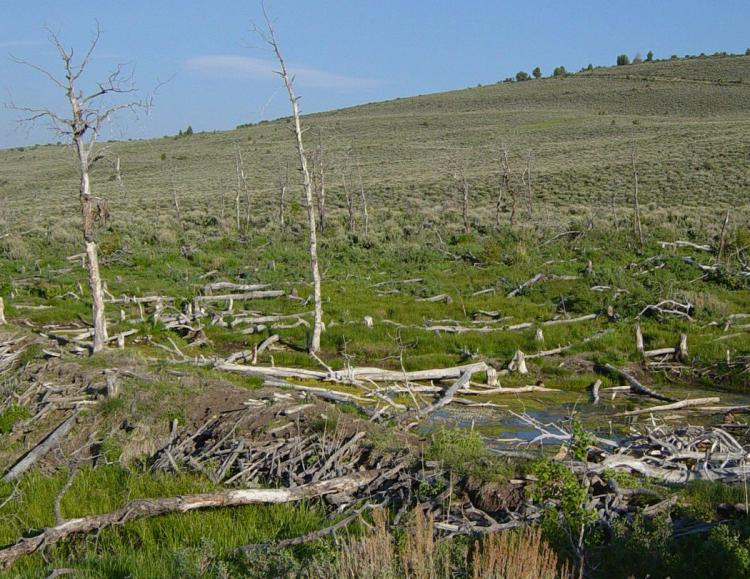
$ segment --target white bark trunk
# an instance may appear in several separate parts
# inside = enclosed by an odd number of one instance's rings
[[[310,258],[311,275],[313,283],[314,322],[308,350],[312,353],[317,353],[320,349],[320,341],[323,328],[323,320],[321,281],[318,260],[315,211],[313,187],[304,147],[298,99],[295,95],[292,81],[288,74],[285,63],[269,23],[269,29],[271,33],[270,41],[280,65],[281,69],[280,73],[286,87],[293,114],[295,142],[303,179],[303,184],[308,221],[308,246]]]

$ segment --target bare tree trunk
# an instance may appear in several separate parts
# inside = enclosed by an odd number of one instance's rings
[[[288,163],[284,168],[284,172],[280,175],[278,180],[279,192],[279,223],[282,228],[285,226],[285,209],[286,195],[288,184]]]
[[[171,172],[171,180],[172,190],[173,204],[175,212],[175,217],[180,230],[184,231],[185,230],[182,218],[181,211],[177,189],[175,175],[175,169],[173,165]]]
[[[320,340],[323,327],[323,320],[321,281],[318,260],[315,210],[313,195],[313,187],[304,148],[303,137],[298,100],[294,92],[293,82],[289,75],[272,27],[270,20],[264,10],[268,33],[265,38],[273,50],[281,68],[279,72],[287,91],[292,110],[295,140],[303,181],[303,185],[308,221],[308,245],[313,286],[313,295],[314,315],[313,330],[308,348],[311,353],[317,353],[320,349]]]
[[[120,65],[105,80],[96,83],[96,88],[87,95],[77,89],[77,81],[84,74],[99,40],[100,30],[97,24],[95,36],[77,64],[73,60],[73,50],[65,47],[54,33],[48,29],[49,37],[64,65],[65,75],[59,78],[40,66],[16,59],[18,63],[25,64],[42,73],[62,90],[71,109],[72,116],[67,119],[51,109],[38,109],[10,106],[28,115],[22,122],[33,122],[45,117],[60,134],[71,138],[77,157],[80,181],[79,186],[79,196],[82,218],[82,229],[88,266],[89,282],[92,294],[93,326],[93,352],[97,353],[103,349],[108,337],[107,333],[102,284],[99,268],[95,226],[97,214],[106,221],[108,214],[104,200],[95,199],[91,194],[89,173],[94,163],[104,155],[93,155],[95,145],[103,125],[119,110],[149,109],[150,100],[118,103],[107,107],[103,106],[104,100],[135,91]],[[119,176],[119,157],[115,168]],[[99,202],[95,208],[95,201]]]
[[[6,320],[4,313],[4,302],[2,297],[0,297],[0,325],[4,325],[7,323]]]
[[[451,156],[449,163],[452,178],[455,184],[462,196],[462,215],[465,233],[471,233],[469,217],[469,186],[466,177],[466,170],[465,161],[456,154]]]
[[[342,171],[342,186],[344,191],[346,204],[347,208],[349,229],[350,233],[355,233],[356,229],[356,221],[354,211],[354,195],[349,182],[351,171],[352,160],[351,159],[351,152],[349,149],[345,154],[345,159]]]
[[[721,263],[722,261],[725,248],[726,235],[726,231],[729,223],[729,218],[730,216],[729,211],[727,211],[724,218],[721,229],[720,236],[719,248],[718,253],[718,262]]]
[[[115,173],[115,177],[120,187],[122,188],[123,184],[122,180],[121,171],[120,159],[119,154],[118,157],[117,155],[113,164]]]
[[[510,188],[510,179],[509,156],[509,152],[507,146],[504,144],[500,146],[500,189],[499,189],[496,201],[496,212],[495,219],[497,228],[500,229],[501,220],[503,193],[504,192],[508,195]]]
[[[236,143],[234,147],[235,151],[235,164],[237,181],[237,185],[235,201],[236,225],[238,233],[241,231],[241,196],[245,180],[244,166],[241,152],[239,147]]]
[[[326,224],[326,197],[325,166],[324,151],[320,129],[316,129],[316,139],[313,150],[312,159],[312,173],[313,187],[317,203],[318,215],[318,226],[320,233],[324,232]]]
[[[220,196],[220,220],[222,224],[225,218],[226,201],[225,196],[225,190],[221,183],[219,183],[220,191],[221,191]]]
[[[463,212],[462,210],[464,225],[465,234],[469,234],[471,231],[469,216],[469,186],[465,174],[462,174],[461,183],[463,195]]]
[[[635,215],[634,220],[635,232],[640,249],[643,249],[644,243],[641,220],[639,201],[638,176],[637,167],[637,148],[634,142],[631,153],[631,157],[634,185],[634,209]]]
[[[533,156],[529,152],[527,160],[527,206],[528,216],[530,219],[533,215],[533,197],[532,176],[532,172]]]
[[[81,205],[83,225],[83,235],[88,266],[89,283],[92,294],[94,335],[93,340],[93,353],[97,353],[104,349],[108,337],[106,323],[103,290],[98,261],[98,250],[95,235],[93,201],[90,188],[88,151],[81,137],[77,135],[73,138],[78,156],[80,177],[79,196]],[[75,117],[80,118],[80,109],[72,85],[69,96]]]
[[[369,222],[368,205],[366,192],[364,187],[359,159],[357,159],[356,168],[357,166],[358,179],[360,192],[360,196],[362,205],[364,232],[364,234],[367,238],[369,231]]]

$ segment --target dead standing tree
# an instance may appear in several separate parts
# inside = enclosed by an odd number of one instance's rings
[[[344,192],[347,209],[349,232],[353,234],[356,232],[356,222],[354,200],[354,193],[351,182],[352,178],[352,154],[351,149],[347,149],[344,154],[343,164],[341,170],[342,187]]]
[[[73,60],[73,49],[66,48],[55,33],[48,31],[50,41],[56,49],[63,63],[64,74],[62,78],[39,66],[20,59],[13,59],[18,63],[31,67],[48,78],[65,94],[71,113],[69,117],[57,113],[50,109],[39,109],[17,106],[11,103],[10,107],[26,115],[19,121],[26,124],[46,119],[57,133],[70,138],[76,152],[79,172],[79,198],[82,215],[82,229],[87,259],[87,267],[93,305],[93,353],[103,350],[108,337],[105,314],[103,287],[99,268],[98,247],[95,230],[97,213],[104,200],[91,194],[90,172],[93,165],[105,156],[103,150],[98,150],[97,140],[105,123],[118,111],[127,110],[147,109],[151,103],[147,100],[133,101],[106,106],[104,102],[116,96],[135,92],[131,77],[126,75],[122,66],[118,66],[104,81],[96,83],[96,88],[86,93],[78,87],[100,38],[100,29],[97,23],[94,36],[82,58],[77,64]]]
[[[287,91],[293,115],[293,132],[302,176],[306,210],[308,218],[308,248],[310,257],[311,273],[313,284],[313,312],[314,316],[313,329],[308,347],[309,353],[316,354],[320,349],[320,339],[323,328],[322,318],[323,314],[322,305],[321,280],[318,263],[316,223],[313,185],[303,143],[303,132],[300,119],[299,98],[295,95],[293,81],[289,74],[282,54],[279,47],[272,24],[263,5],[266,30],[255,29],[256,33],[271,47],[279,64],[280,70],[276,72],[281,77]]]
[[[496,210],[495,214],[496,228],[500,228],[503,205],[503,195],[504,193],[510,196],[510,178],[509,151],[507,145],[501,144],[499,148],[499,170],[500,188],[499,188],[496,200]]]
[[[641,222],[639,199],[639,187],[637,165],[637,144],[634,142],[631,149],[631,161],[633,177],[634,191],[634,195],[633,199],[634,203],[634,225],[635,233],[639,247],[642,251],[644,244],[644,240]]]
[[[326,222],[326,207],[325,154],[322,141],[321,130],[318,128],[315,132],[316,136],[312,153],[312,180],[318,212],[318,228],[321,233],[324,233]]]
[[[286,196],[288,185],[289,164],[288,162],[283,165],[283,169],[280,170],[277,180],[277,184],[279,193],[279,226],[283,229],[285,225],[285,210]]]
[[[522,176],[522,180],[526,187],[527,214],[530,219],[533,215],[533,199],[532,176],[533,155],[529,151],[527,158],[527,165]]]
[[[469,216],[469,187],[466,175],[466,160],[457,154],[453,154],[449,159],[448,166],[451,177],[462,197],[462,216],[464,227],[464,232],[468,235],[471,231]]]
[[[363,219],[364,235],[367,237],[369,233],[369,222],[368,203],[367,196],[362,176],[361,165],[357,157],[356,165],[360,195],[362,207]]]

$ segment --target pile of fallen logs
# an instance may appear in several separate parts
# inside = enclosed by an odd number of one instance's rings
[[[648,427],[642,432],[634,432],[618,441],[589,434],[591,442],[588,446],[586,460],[570,460],[566,453],[559,453],[557,458],[563,460],[576,472],[581,475],[600,474],[607,470],[622,470],[635,473],[667,483],[683,483],[694,480],[721,481],[727,483],[745,481],[750,473],[750,465],[746,462],[750,456],[750,445],[743,445],[732,435],[721,427],[687,426],[674,427],[662,425]],[[538,433],[531,441],[518,443],[524,447],[540,444],[571,445],[576,441],[576,434],[567,426],[556,423],[544,424],[530,415],[512,413],[523,423],[529,426]]]
[[[28,344],[28,340],[24,337],[8,336],[4,336],[0,338],[0,375],[4,374],[11,370],[22,355]]]

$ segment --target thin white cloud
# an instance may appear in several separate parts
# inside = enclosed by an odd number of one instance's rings
[[[9,48],[15,48],[32,46],[41,44],[43,42],[39,40],[0,40],[0,49]]]
[[[206,55],[190,58],[184,64],[190,70],[198,73],[228,78],[243,78],[260,79],[277,78],[275,71],[279,68],[274,61],[243,56],[227,55]],[[289,64],[290,74],[294,75],[295,81],[302,86],[317,88],[342,89],[361,89],[379,86],[382,82],[378,80],[341,75],[303,66]]]

